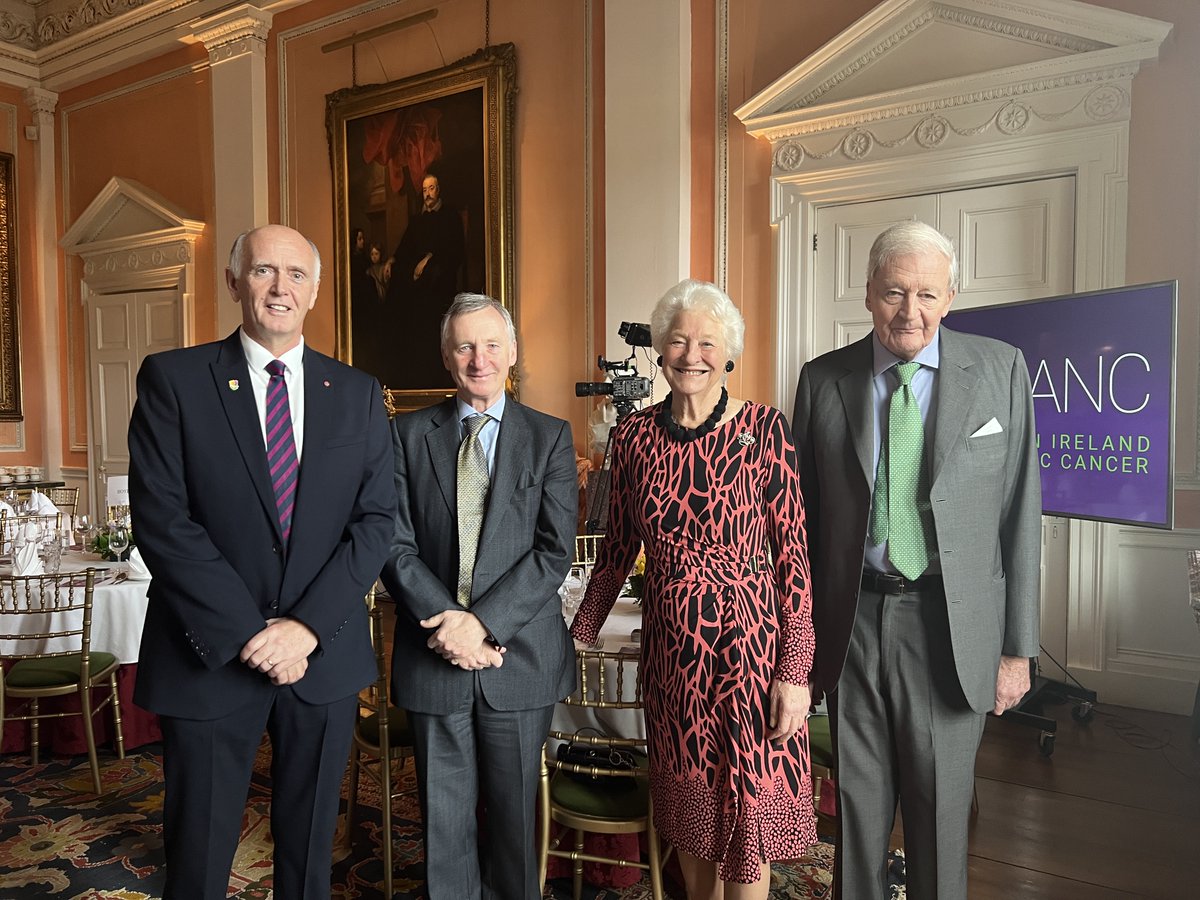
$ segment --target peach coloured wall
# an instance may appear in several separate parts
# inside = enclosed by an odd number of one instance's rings
[[[32,116],[19,89],[0,86],[0,151],[14,155],[13,185],[15,197],[10,197],[14,225],[13,244],[10,248],[10,284],[17,307],[23,423],[0,423],[0,465],[41,464],[44,454],[42,420],[44,413],[41,385],[44,381],[47,367],[57,364],[37,351],[43,343],[42,304],[36,293],[35,271],[32,264],[35,228],[34,153],[31,145],[23,136],[24,126],[32,123]]]
[[[514,133],[516,290],[521,400],[533,406],[571,420],[578,437],[584,424],[584,403],[573,397],[573,383],[592,371],[585,352],[584,279],[584,62],[585,6],[577,2],[496,0],[491,5],[491,43],[513,42],[516,46],[518,91]],[[325,54],[320,46],[402,16],[394,9],[340,19],[336,4],[318,3],[298,8],[276,16],[267,71],[277,106],[282,96],[287,111],[272,140],[273,177],[286,168],[274,202],[283,219],[313,239],[326,259],[334,259],[332,180],[325,123],[325,94],[352,84],[352,55],[349,48]],[[484,6],[481,0],[452,0],[437,5],[438,17],[431,22],[383,36],[360,47],[356,58],[359,85],[394,80],[438,68],[470,54],[483,45]],[[333,283],[323,284],[318,304],[306,321],[306,335],[315,347],[331,353],[334,343]]]
[[[774,352],[773,237],[770,223],[770,145],[749,136],[732,111],[781,76],[876,5],[868,0],[845,0],[839,3],[796,3],[785,0],[748,0],[728,3],[729,132],[727,281],[729,293],[741,307],[746,320],[746,351],[742,367],[742,396],[773,403]]]
[[[58,107],[61,230],[68,229],[113,176],[128,177],[162,196],[192,219],[214,222],[214,194],[212,118],[207,57],[202,47],[191,46],[61,94]],[[85,467],[87,438],[86,325],[80,299],[81,264],[77,258],[64,255],[61,283],[67,315],[70,363],[62,381],[68,390],[69,421],[64,430],[64,465]],[[207,234],[197,241],[195,331],[197,341],[213,340],[215,319],[212,248]]]

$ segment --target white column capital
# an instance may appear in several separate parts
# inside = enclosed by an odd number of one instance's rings
[[[58,93],[35,87],[29,87],[22,93],[26,104],[35,115],[39,117],[53,115],[56,108],[59,97]]]
[[[193,35],[204,44],[209,53],[210,62],[214,64],[246,55],[255,55],[265,58],[266,42],[273,20],[273,14],[248,4],[243,3],[209,17],[191,22]]]

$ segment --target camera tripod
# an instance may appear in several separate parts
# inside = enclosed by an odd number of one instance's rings
[[[634,400],[613,400],[617,413],[616,421],[608,433],[602,463],[593,480],[588,481],[588,502],[587,517],[585,521],[585,531],[589,534],[601,534],[606,531],[611,483],[611,469],[614,435],[617,428],[624,418],[634,411]]]

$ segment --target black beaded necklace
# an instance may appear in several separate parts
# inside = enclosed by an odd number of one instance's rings
[[[720,398],[711,413],[704,422],[695,428],[687,428],[677,423],[671,414],[672,393],[669,393],[663,402],[659,415],[659,423],[671,438],[679,442],[689,442],[697,439],[713,431],[723,416],[727,407],[728,395],[726,388],[722,386]]]

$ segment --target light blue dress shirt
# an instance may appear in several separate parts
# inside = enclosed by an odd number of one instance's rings
[[[506,400],[506,396],[503,392],[499,399],[490,407],[482,412],[492,419],[484,425],[479,434],[479,439],[484,451],[487,461],[489,478],[494,477],[495,457],[495,450]],[[460,444],[467,432],[463,420],[479,413],[474,408],[458,398],[457,405]]]

